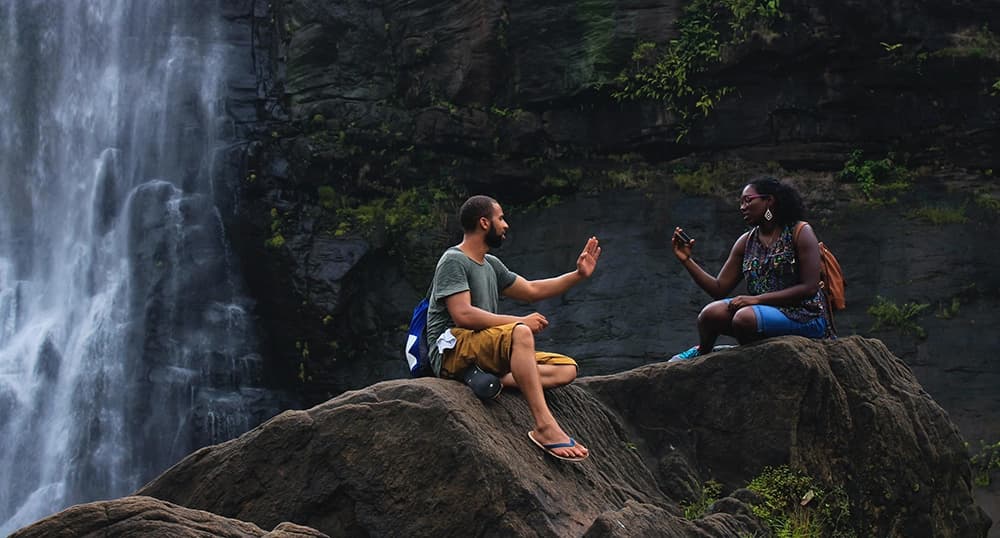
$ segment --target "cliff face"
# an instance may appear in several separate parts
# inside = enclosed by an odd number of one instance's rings
[[[944,411],[922,390],[906,366],[877,341],[854,337],[825,342],[789,337],[714,354],[687,363],[650,365],[621,374],[588,378],[548,393],[549,404],[566,429],[590,447],[592,456],[580,465],[547,458],[525,436],[532,423],[524,400],[515,391],[483,404],[461,383],[435,379],[391,381],[348,393],[307,411],[288,411],[238,439],[195,452],[137,493],[269,528],[287,519],[333,536],[443,535],[594,536],[730,536],[765,532],[749,507],[761,500],[743,488],[767,466],[789,464],[815,477],[829,488],[843,488],[850,507],[849,527],[859,536],[954,537],[985,536],[989,521],[972,502],[968,461],[962,439]],[[706,481],[721,481],[723,496],[702,519],[684,519],[678,504],[697,500]]]
[[[745,40],[722,48],[720,60],[695,76],[707,88],[733,87],[708,115],[694,118],[685,137],[676,140],[683,119],[661,102],[615,100],[615,78],[632,60],[637,43],[676,40],[689,2],[545,2],[528,5],[498,1],[430,2],[321,2],[297,0],[255,14],[259,140],[249,148],[234,241],[255,294],[272,377],[301,394],[308,405],[382,379],[405,376],[399,350],[408,313],[427,287],[435,258],[456,236],[452,213],[466,195],[484,192],[499,198],[514,220],[509,241],[497,254],[528,278],[568,271],[587,236],[598,235],[606,250],[595,278],[561,298],[533,306],[554,321],[542,344],[580,358],[584,374],[608,373],[652,362],[692,345],[695,315],[708,298],[694,287],[666,249],[672,226],[683,225],[698,239],[697,258],[716,271],[742,227],[732,200],[750,174],[768,171],[790,179],[807,195],[813,226],[845,265],[849,308],[838,316],[839,333],[879,335],[910,367],[970,440],[993,439],[1000,429],[999,370],[992,358],[1000,337],[994,333],[1000,288],[998,260],[989,248],[996,228],[1000,98],[991,89],[1000,72],[1000,2],[781,2],[782,17],[750,28]],[[875,202],[836,175],[855,148],[874,161],[889,154],[911,174],[909,189]],[[881,296],[898,303],[930,304],[914,319],[927,335],[874,329],[867,309]],[[935,209],[961,218],[935,220]],[[506,311],[527,312],[527,307],[505,304]]]

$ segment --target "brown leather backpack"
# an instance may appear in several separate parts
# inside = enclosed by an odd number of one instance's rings
[[[820,285],[827,297],[828,303],[832,309],[841,310],[846,307],[845,296],[845,282],[840,264],[832,252],[827,247],[821,240],[819,248],[821,258],[820,271]],[[796,226],[793,233],[793,242],[797,243],[797,238],[801,229],[807,222],[801,221]]]

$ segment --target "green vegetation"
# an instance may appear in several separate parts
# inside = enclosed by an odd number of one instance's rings
[[[972,466],[974,484],[979,487],[987,487],[992,483],[991,477],[992,473],[1000,471],[1000,441],[992,444],[988,444],[980,439],[980,450],[969,459]]]
[[[707,116],[723,97],[735,90],[729,86],[714,86],[703,76],[711,67],[723,63],[723,48],[736,46],[748,41],[754,29],[766,30],[782,16],[778,0],[694,0],[687,6],[678,22],[679,37],[663,45],[647,42],[637,43],[632,55],[632,64],[615,79],[619,87],[612,95],[615,99],[626,100],[649,99],[662,102],[678,121],[676,141],[680,141],[687,135],[696,118]]]
[[[333,235],[342,236],[350,232],[356,232],[370,239],[376,235],[404,238],[410,233],[418,233],[439,228],[442,220],[446,217],[442,208],[444,202],[452,197],[445,191],[431,187],[422,187],[403,190],[393,196],[377,198],[369,201],[335,208],[340,222]],[[351,204],[347,199],[341,203]]]
[[[909,189],[911,173],[905,167],[894,162],[895,156],[891,153],[881,160],[865,160],[862,150],[853,150],[839,175],[842,180],[856,182],[867,200],[873,203],[890,203],[895,202],[895,193]]]
[[[884,42],[880,42],[880,44],[886,52],[890,53],[894,53],[902,49],[903,46],[902,43],[892,43],[892,44]]]
[[[932,56],[943,57],[968,58],[978,58],[1000,60],[1000,37],[990,31],[989,26],[985,24],[979,28],[971,27],[953,35],[953,46],[941,49],[932,53]]]
[[[1000,78],[998,78],[990,87],[989,91],[990,95],[995,96],[1000,96]]]
[[[682,168],[675,169],[674,180],[678,187],[686,194],[705,196],[714,195],[721,196],[733,190],[746,172],[735,162],[722,161],[717,163],[703,163],[696,170],[692,171]]]
[[[935,314],[936,317],[940,319],[952,319],[958,314],[961,304],[961,300],[957,297],[953,297],[950,304],[951,305],[939,304],[939,308]]]
[[[706,514],[710,506],[718,500],[723,486],[719,482],[712,480],[708,480],[702,487],[699,499],[689,502],[682,502],[681,505],[684,511],[684,517],[690,520],[701,518]]]
[[[285,243],[285,239],[282,233],[283,223],[280,214],[276,208],[272,208],[270,211],[271,223],[270,227],[271,231],[271,235],[265,242],[265,246],[269,248],[278,249],[282,247]]]
[[[1000,199],[987,192],[978,192],[975,198],[975,203],[982,208],[994,214],[1000,214]]]
[[[331,186],[323,185],[317,189],[318,198],[321,206],[327,209],[331,209],[334,208],[337,202],[337,196],[335,191]]]
[[[543,179],[541,185],[548,189],[561,190],[578,189],[583,178],[583,172],[581,168],[563,168],[558,170],[556,175],[546,175]]]
[[[654,179],[655,175],[653,171],[648,169],[631,167],[625,170],[612,170],[607,172],[607,176],[609,180],[609,187],[612,189],[627,189],[642,188],[648,186]]]
[[[952,208],[931,206],[918,208],[910,211],[906,214],[908,218],[926,221],[934,225],[957,224],[967,223],[968,219],[965,214],[965,207]]]
[[[904,334],[914,333],[920,339],[926,338],[926,331],[916,323],[915,319],[930,305],[926,303],[907,303],[901,306],[881,296],[876,296],[874,304],[868,308],[867,313],[876,320],[870,330],[875,331],[883,329],[895,329]]]
[[[746,487],[763,497],[763,502],[752,507],[753,513],[769,526],[773,536],[783,538],[801,538],[826,537],[845,538],[857,536],[850,526],[850,504],[846,493],[839,487],[828,488],[806,474],[783,465],[778,467],[768,467]]]

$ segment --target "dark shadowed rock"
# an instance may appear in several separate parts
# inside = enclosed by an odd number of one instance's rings
[[[270,532],[265,531],[254,524],[222,517],[203,511],[186,508],[149,497],[133,496],[109,501],[102,501],[73,506],[14,533],[11,538],[68,538],[138,536],[153,538],[248,538],[252,537],[269,538],[322,538],[327,536],[310,528],[285,522],[278,525]]]
[[[744,502],[731,497],[719,501],[709,516],[691,522],[680,516],[679,502],[696,499],[701,483],[711,479],[724,483],[727,493],[742,487],[769,465],[791,464],[833,485],[843,486],[849,495],[859,536],[954,537],[985,536],[989,521],[973,504],[968,457],[960,435],[943,410],[921,389],[909,369],[878,341],[852,337],[823,343],[790,336],[715,354],[686,363],[650,365],[621,374],[588,378],[548,393],[550,404],[566,430],[592,448],[592,457],[581,464],[566,464],[544,456],[525,436],[532,423],[526,404],[515,392],[505,393],[498,401],[482,404],[460,383],[436,379],[389,381],[348,393],[306,411],[288,411],[236,440],[199,450],[141,489],[138,493],[268,527],[289,519],[333,535],[714,536],[752,535],[763,530]],[[754,496],[736,492],[744,501]]]
[[[651,458],[650,463],[665,494],[677,499],[688,495],[684,479],[690,476],[679,461],[698,470],[693,476],[718,479],[731,489],[745,484],[766,466],[787,462],[829,483],[843,486],[851,498],[859,536],[981,536],[986,534],[985,517],[973,506],[968,458],[964,442],[948,416],[917,383],[910,369],[878,341],[854,336],[833,341],[815,341],[791,336],[713,354],[705,358],[667,368],[655,364],[617,375],[586,378],[579,383],[619,412]],[[635,398],[635,392],[657,397]]]

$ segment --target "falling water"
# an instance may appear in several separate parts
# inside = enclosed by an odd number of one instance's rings
[[[233,48],[223,42],[219,7],[211,0],[2,0],[0,8],[0,186],[0,520],[1,535],[74,503],[126,495],[197,447],[231,438],[254,426],[265,415],[269,396],[260,387],[260,368],[247,311],[226,247],[217,197],[224,197],[220,153],[235,141],[219,139],[231,122],[222,105]]]

